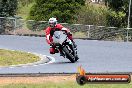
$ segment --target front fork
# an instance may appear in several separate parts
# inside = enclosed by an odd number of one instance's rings
[[[72,42],[69,38],[67,43],[70,48],[73,52],[73,56],[75,56],[76,58],[77,53],[77,49],[74,48],[73,42]]]

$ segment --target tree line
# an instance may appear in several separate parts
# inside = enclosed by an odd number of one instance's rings
[[[108,7],[110,12],[111,12],[107,17],[108,21],[108,25],[112,26],[113,25],[117,27],[127,27],[127,23],[129,10],[129,5],[130,1],[129,3],[130,0],[105,0],[106,7],[107,5]],[[132,21],[132,4],[130,8],[131,8],[131,10],[130,21]],[[131,22],[130,23],[130,27],[132,27],[132,22]]]
[[[18,4],[19,4],[23,5],[21,6],[28,5],[28,3],[35,2],[35,4],[31,7],[29,15],[27,18],[27,19],[39,21],[40,20],[47,20],[51,17],[55,17],[57,18],[59,22],[76,23],[90,24],[103,25],[110,26],[123,27],[127,27],[128,8],[129,4],[129,0],[103,0],[105,1],[105,5],[107,9],[103,9],[98,7],[96,9],[90,6],[88,7],[86,4],[86,0],[0,0],[0,16],[3,17],[7,17],[11,16],[12,17],[17,14],[16,13],[18,8]],[[132,4],[131,6],[131,10],[130,23],[130,27],[132,27]]]

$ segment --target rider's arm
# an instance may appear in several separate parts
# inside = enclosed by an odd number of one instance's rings
[[[68,28],[63,27],[61,30],[65,31],[68,36],[68,37],[71,41],[72,39],[73,41],[72,34]]]
[[[67,28],[64,27],[60,30],[65,31],[68,33],[70,33],[70,30]]]
[[[51,44],[50,37],[50,31],[49,26],[45,31],[46,36],[46,40],[48,44]]]
[[[65,27],[60,24],[56,24],[58,25],[56,27],[63,31],[66,31],[66,33],[70,33],[70,30],[69,29]]]

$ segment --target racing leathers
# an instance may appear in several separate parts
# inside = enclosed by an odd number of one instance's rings
[[[74,40],[73,42],[72,34],[71,34],[69,29],[64,27],[60,24],[56,24],[55,27],[51,28],[50,26],[46,28],[45,32],[46,36],[46,40],[49,45],[50,45],[50,50],[49,48],[50,54],[54,54],[59,52],[55,50],[56,45],[55,47],[54,44],[52,43],[53,41],[53,37],[52,39],[53,35],[53,34],[56,28],[57,29],[66,31],[68,38],[75,44]]]

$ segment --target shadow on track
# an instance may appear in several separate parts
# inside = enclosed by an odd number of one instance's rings
[[[71,63],[70,61],[67,61],[63,62],[55,62],[51,64],[74,64],[78,63],[78,61],[74,63]]]

